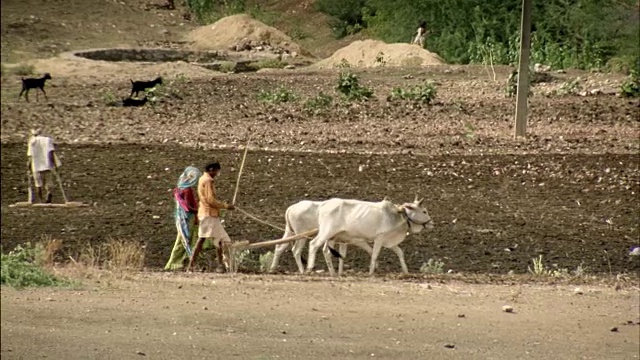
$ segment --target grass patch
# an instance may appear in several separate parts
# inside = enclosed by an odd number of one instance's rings
[[[318,114],[332,105],[333,99],[331,96],[327,95],[322,92],[320,92],[317,96],[309,99],[303,104],[303,107],[306,112],[313,114]]]
[[[35,72],[35,68],[33,65],[29,64],[24,64],[24,63],[16,66],[11,69],[11,72],[16,75],[23,76],[33,75]]]
[[[256,69],[271,68],[282,69],[288,64],[278,59],[264,59],[266,60],[261,60],[251,64],[252,67]]]
[[[420,272],[424,274],[443,274],[444,272],[444,264],[445,263],[440,260],[429,258],[425,264],[424,262],[420,268]]]
[[[122,271],[138,271],[143,269],[145,256],[145,250],[143,245],[136,241],[109,238],[106,243],[95,246],[88,246],[83,249],[79,256],[78,262],[90,268],[101,268],[109,270]]]
[[[529,266],[528,269],[529,273],[538,277],[552,277],[561,278],[582,277],[587,274],[587,269],[581,263],[574,271],[570,271],[566,268],[562,268],[550,269],[544,264],[542,254],[537,258],[532,259],[533,268]]]
[[[273,103],[277,103],[294,102],[297,100],[297,96],[292,91],[284,87],[280,87],[273,91],[268,91],[262,90],[258,95],[258,99],[263,102]]]
[[[236,63],[232,62],[222,62],[220,65],[219,71],[221,72],[228,73],[235,73],[236,69]]]
[[[59,278],[48,272],[45,267],[53,265],[53,260],[56,252],[61,246],[61,242],[50,238],[46,238],[33,246],[29,241],[23,245],[19,245],[12,251],[7,254],[2,253],[1,257],[0,284],[7,285],[17,288],[49,286],[70,286],[74,284],[68,280]]]
[[[425,82],[424,84],[415,86],[407,89],[399,87],[394,88],[388,98],[389,101],[399,101],[397,100],[406,101],[406,100],[411,101],[420,102],[425,104],[429,104],[435,99],[437,92],[435,85],[431,82]]]

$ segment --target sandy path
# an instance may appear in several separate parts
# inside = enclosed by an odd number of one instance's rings
[[[40,289],[19,291],[2,287],[2,337],[1,354],[3,359],[39,358],[72,359],[78,358],[127,359],[142,358],[141,351],[147,358],[250,359],[288,359],[369,358],[420,359],[637,359],[640,331],[638,315],[639,299],[637,290],[615,291],[609,288],[583,286],[584,295],[574,295],[574,287],[474,285],[460,284],[421,284],[392,281],[354,279],[307,281],[295,276],[247,276],[203,275],[183,276],[155,274],[136,276],[135,281],[107,280],[80,290]],[[515,313],[503,313],[501,307],[506,304],[514,305]],[[455,345],[455,349],[445,348],[447,344]],[[618,326],[618,332],[609,331]]]

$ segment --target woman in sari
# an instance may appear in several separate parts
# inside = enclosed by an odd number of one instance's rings
[[[201,174],[197,168],[189,166],[183,172],[178,181],[177,186],[173,191],[174,199],[176,203],[175,218],[175,222],[177,230],[177,236],[169,260],[165,266],[164,270],[177,270],[184,268],[184,261],[192,255],[192,248],[195,244],[197,240],[198,228],[197,217],[198,205],[193,187],[197,185],[198,180]],[[209,248],[211,244],[205,242],[204,249]]]

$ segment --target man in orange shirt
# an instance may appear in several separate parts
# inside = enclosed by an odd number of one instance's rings
[[[220,209],[235,210],[234,204],[228,204],[217,199],[214,183],[214,178],[219,174],[221,167],[217,161],[206,166],[204,174],[199,178],[198,185],[198,193],[199,201],[198,210],[199,232],[198,236],[199,238],[190,260],[189,269],[193,270],[195,262],[201,250],[204,243],[207,238],[214,238],[213,244],[216,246],[219,269],[223,264],[228,270],[228,265],[224,258],[223,247],[229,244],[231,240],[225,230],[220,219]]]

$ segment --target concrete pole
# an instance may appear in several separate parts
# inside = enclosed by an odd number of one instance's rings
[[[529,75],[529,65],[531,34],[531,16],[532,0],[523,0],[521,26],[520,52],[518,76],[517,93],[515,120],[515,137],[522,136],[526,136],[527,112],[527,100],[529,93],[529,86],[530,82]]]

